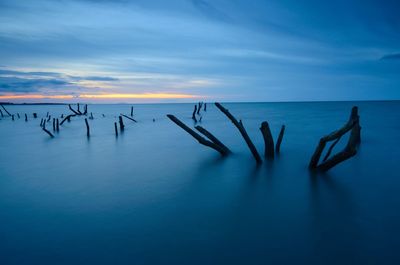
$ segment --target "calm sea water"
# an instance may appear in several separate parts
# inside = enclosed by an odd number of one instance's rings
[[[72,123],[65,123],[54,139],[50,139],[39,127],[40,119],[33,119],[31,113],[36,112],[43,118],[48,110],[52,116],[70,112],[66,106],[8,106],[10,113],[29,113],[29,120],[4,118],[0,123],[0,264],[7,264],[400,264],[400,102],[334,102],[328,103],[277,103],[223,104],[237,117],[242,119],[247,130],[262,155],[263,141],[259,129],[261,121],[268,120],[275,139],[282,123],[286,125],[286,132],[281,149],[281,155],[272,162],[258,167],[237,130],[221,112],[209,103],[201,125],[212,132],[235,153],[230,157],[222,158],[213,150],[199,144],[185,132],[165,117],[167,113],[175,114],[191,127],[192,104],[134,105],[137,124],[125,119],[126,131],[117,138],[114,134],[114,122],[118,113],[130,113],[130,105],[89,105],[89,111],[93,112],[95,119],[90,121],[92,134],[88,140],[83,118],[73,118]],[[362,128],[362,145],[357,155],[323,175],[312,176],[307,169],[308,162],[320,137],[341,126],[346,122],[353,105],[359,105]]]

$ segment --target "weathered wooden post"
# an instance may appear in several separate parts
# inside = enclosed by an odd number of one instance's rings
[[[56,122],[56,131],[59,132],[59,120],[57,117]]]
[[[133,115],[133,106],[131,106],[131,110],[130,114],[131,118]]]
[[[4,115],[1,109],[0,108],[0,113],[1,117],[4,117]]]
[[[119,116],[119,123],[121,132],[124,131],[124,126],[125,128],[123,121],[122,116]]]
[[[33,113],[33,118],[36,119],[37,117],[37,113]]]
[[[53,118],[52,127],[53,125],[53,132],[56,131],[56,125],[55,118]]]
[[[18,112],[17,114],[17,118],[20,119],[20,116]]]
[[[285,125],[282,125],[278,138],[276,145],[276,153],[279,154],[280,152],[280,148],[284,134],[285,130]]]
[[[87,137],[90,137],[90,130],[87,118],[85,118],[85,122],[87,131]]]
[[[265,157],[270,159],[274,159],[274,143],[273,139],[268,122],[264,121],[261,125],[260,130],[262,134],[264,141],[265,148],[264,155]]]
[[[118,135],[118,131],[117,122],[114,122],[115,134],[117,137]]]
[[[192,119],[197,123],[196,115],[197,109],[197,104],[195,104],[193,113],[192,114]]]
[[[27,114],[25,112],[25,122],[29,121],[28,120]]]
[[[12,119],[13,122],[14,120],[14,115],[11,115]]]

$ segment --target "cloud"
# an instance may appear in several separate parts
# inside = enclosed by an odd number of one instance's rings
[[[58,93],[62,90],[76,88],[84,89],[86,83],[83,81],[98,81],[97,85],[101,87],[102,82],[109,82],[118,81],[117,78],[105,76],[71,76],[55,72],[44,72],[40,71],[36,72],[28,71],[21,71],[6,69],[0,69],[0,92],[42,92],[44,91],[49,92],[54,91]],[[93,84],[89,87],[92,88]]]
[[[380,60],[400,60],[400,53],[395,53],[393,54],[384,55],[383,58],[382,56]]]

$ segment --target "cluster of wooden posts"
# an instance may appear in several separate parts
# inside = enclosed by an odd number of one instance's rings
[[[309,164],[309,169],[313,171],[326,171],[355,155],[361,140],[360,133],[361,129],[359,121],[358,108],[353,106],[348,122],[341,128],[321,138]],[[201,144],[210,147],[218,152],[223,156],[227,156],[233,152],[210,132],[198,124],[195,128],[199,133],[196,132],[172,114],[168,114],[167,117],[193,137]],[[265,159],[270,160],[274,159],[275,154],[279,154],[286,126],[282,125],[277,141],[275,146],[269,125],[266,120],[261,123],[260,129],[264,142],[264,155]],[[238,120],[224,107],[219,103],[215,103],[215,106],[236,126],[251,152],[257,164],[261,164],[263,160],[260,155],[248,134],[243,124],[242,120]],[[343,135],[345,134],[350,131],[350,137],[346,147],[335,155],[331,156],[332,151]],[[206,105],[200,102],[194,106],[194,110],[191,118],[197,123],[196,115],[200,114],[201,107],[204,106],[204,111],[206,111]],[[334,141],[329,148],[321,163],[318,163],[326,145],[329,141]],[[202,135],[206,137],[205,139]]]
[[[309,163],[309,169],[313,171],[326,171],[355,155],[361,140],[361,134],[360,119],[358,113],[358,107],[352,107],[350,118],[344,126],[337,130],[321,138],[313,154]],[[198,124],[194,127],[199,133],[192,129],[172,114],[168,114],[167,117],[193,137],[201,144],[209,147],[217,151],[223,156],[227,156],[233,152],[209,131]],[[66,122],[70,122],[72,117],[79,116],[85,116],[84,120],[86,125],[87,137],[90,137],[90,127],[88,119],[94,119],[92,111],[87,119],[89,106],[85,105],[82,112],[80,106],[78,102],[76,110],[71,105],[67,105],[72,113],[67,116],[61,115],[61,123],[58,118],[52,118],[48,112],[46,117],[41,119],[40,126],[45,133],[54,138],[54,133],[60,132],[60,126]],[[264,155],[265,159],[270,160],[274,159],[275,154],[279,154],[285,130],[285,125],[282,126],[275,145],[269,125],[266,120],[261,123],[260,129],[264,142]],[[234,125],[238,129],[254,158],[257,164],[261,164],[263,160],[260,155],[248,134],[243,124],[242,120],[238,120],[224,107],[219,103],[214,104]],[[114,123],[115,134],[117,137],[119,132],[123,132],[125,128],[123,117],[136,123],[138,121],[133,118],[133,108],[131,106],[130,117],[121,113],[118,117],[118,123]],[[202,121],[202,112],[207,112],[207,103],[200,102],[194,106],[192,118],[196,124]],[[350,131],[350,136],[348,142],[343,150],[334,155],[331,155],[334,148],[343,136]],[[0,111],[1,118],[5,116],[3,111],[14,120],[16,115],[10,113],[2,104]],[[321,162],[320,160],[326,145],[330,142],[332,142]],[[52,122],[53,133],[46,128],[46,124]],[[38,118],[37,113],[33,113],[33,119]],[[28,121],[28,117],[25,113],[25,121]],[[21,117],[17,112],[17,118]],[[103,118],[106,115],[102,114]]]

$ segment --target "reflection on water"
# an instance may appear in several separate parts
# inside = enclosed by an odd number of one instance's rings
[[[352,102],[336,103],[283,103],[225,104],[244,123],[259,152],[263,152],[263,142],[259,127],[262,121],[268,120],[275,139],[282,124],[287,125],[280,155],[273,161],[257,166],[238,131],[227,118],[209,103],[201,124],[213,133],[235,153],[223,159],[214,151],[199,144],[164,116],[170,112],[191,126],[192,105],[182,104],[136,105],[135,112],[138,123],[125,122],[126,130],[115,137],[114,124],[117,114],[130,112],[130,105],[91,105],[88,112],[93,112],[95,119],[90,121],[91,136],[87,139],[84,119],[76,118],[62,126],[55,138],[51,139],[39,129],[40,118],[48,111],[54,116],[67,113],[66,106],[8,106],[13,113],[38,113],[39,119],[29,121],[4,119],[0,121],[1,158],[0,163],[0,256],[3,264],[88,264],[132,263],[137,264],[334,264],[397,264],[400,260],[395,247],[400,244],[399,213],[399,157],[400,104],[396,102],[358,102],[363,130],[361,150],[356,156],[326,174],[311,175],[307,169],[308,161],[320,136],[340,126],[347,120]]]

